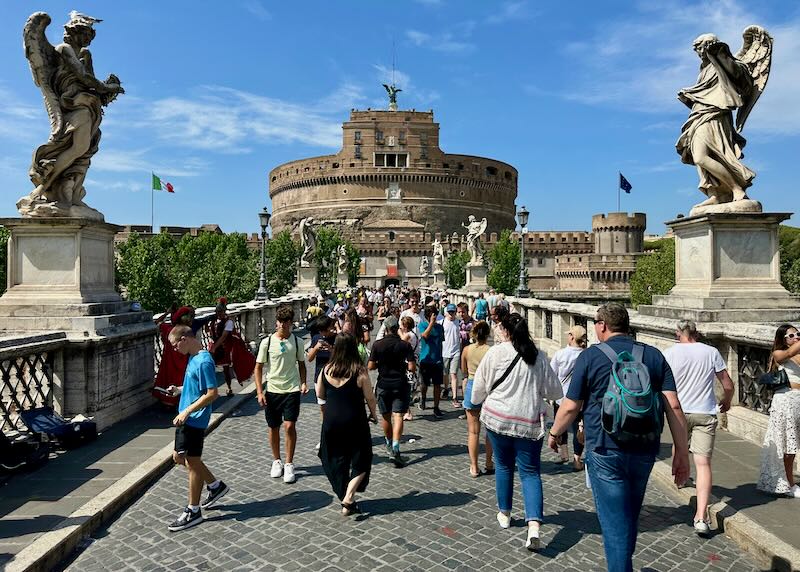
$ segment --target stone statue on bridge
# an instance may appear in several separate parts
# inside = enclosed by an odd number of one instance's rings
[[[427,255],[423,255],[421,258],[419,268],[419,274],[424,277],[429,275],[430,271],[430,266],[429,259]]]
[[[344,244],[340,244],[337,249],[338,257],[338,274],[348,274],[348,260],[347,249]]]
[[[437,239],[435,239],[432,245],[433,249],[433,270],[434,274],[439,274],[444,272],[443,268],[444,266],[444,253],[442,243]]]
[[[300,259],[300,267],[308,268],[314,265],[314,257],[316,246],[316,232],[314,228],[314,221],[313,217],[302,218],[299,224],[302,252]]]
[[[118,78],[112,74],[103,82],[95,77],[89,45],[95,36],[93,25],[101,20],[72,11],[69,20],[64,27],[64,42],[54,47],[47,40],[45,31],[52,19],[45,12],[36,12],[29,17],[23,32],[23,43],[35,83],[41,89],[51,126],[49,141],[35,150],[29,174],[35,189],[17,202],[17,208],[24,217],[76,217],[103,221],[103,215],[83,202],[86,193],[84,183],[91,159],[98,150],[103,109],[124,91]]]
[[[469,215],[467,224],[462,223],[462,225],[467,231],[466,239],[467,245],[467,250],[470,255],[469,265],[474,266],[480,266],[484,264],[483,251],[480,239],[481,235],[485,233],[487,226],[487,220],[485,217],[479,222],[474,215]]]
[[[697,84],[679,91],[677,98],[691,109],[689,117],[683,126],[676,148],[684,163],[696,166],[700,177],[699,188],[708,198],[691,209],[691,215],[712,212],[761,212],[761,203],[747,198],[746,189],[751,186],[756,174],[741,162],[746,141],[741,134],[748,116],[765,88],[770,72],[773,43],[772,37],[764,28],[752,25],[743,31],[743,47],[733,56],[728,45],[712,34],[704,34],[695,39],[693,47],[701,61]],[[734,122],[733,109],[737,113]]]

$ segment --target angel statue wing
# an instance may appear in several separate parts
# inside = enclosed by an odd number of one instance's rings
[[[46,38],[45,30],[51,21],[50,15],[43,12],[36,12],[29,17],[24,27],[23,34],[23,43],[25,51],[25,55],[29,62],[35,84],[41,89],[44,99],[45,106],[51,122],[51,139],[63,129],[63,118],[58,97],[51,86],[51,79],[59,64],[60,56]]]
[[[753,81],[753,88],[749,93],[744,95],[744,103],[737,112],[736,123],[737,131],[741,132],[747,119],[755,104],[764,90],[769,76],[773,47],[773,38],[762,26],[752,25],[743,30],[743,46],[735,56],[737,60],[747,65]]]
[[[477,234],[479,236],[483,235],[486,231],[487,227],[487,220],[484,216],[480,224],[479,230]]]

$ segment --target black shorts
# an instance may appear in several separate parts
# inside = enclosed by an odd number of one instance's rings
[[[205,429],[195,427],[187,425],[181,425],[176,427],[175,438],[175,443],[174,450],[180,454],[191,457],[201,457],[202,453],[205,435]]]
[[[300,408],[300,392],[296,391],[289,393],[276,393],[266,392],[267,404],[265,410],[265,414],[267,425],[271,428],[278,428],[283,421],[296,422],[299,416]]]
[[[405,384],[400,388],[388,388],[376,387],[376,398],[378,409],[381,414],[394,413],[405,413],[409,410],[411,394],[410,396],[410,385]]]
[[[420,381],[423,386],[427,387],[432,385],[437,386],[441,386],[443,381],[443,375],[444,371],[442,363],[423,363],[425,362],[419,364]]]

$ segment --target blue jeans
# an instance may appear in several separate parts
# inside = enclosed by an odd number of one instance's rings
[[[621,451],[601,449],[587,452],[585,456],[597,513],[602,531],[605,553],[609,572],[629,572],[633,571],[632,560],[637,538],[639,517],[649,476],[655,461],[655,455],[633,454]]]
[[[519,471],[525,509],[525,520],[543,522],[543,496],[542,483],[540,475],[540,459],[542,444],[542,440],[537,440],[506,436],[487,430],[494,452],[497,504],[500,511],[509,513],[512,507],[513,485],[513,476],[515,464]]]

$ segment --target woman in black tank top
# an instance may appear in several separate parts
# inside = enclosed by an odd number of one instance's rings
[[[355,336],[348,334],[339,334],[336,338],[330,360],[317,380],[317,397],[326,401],[321,431],[319,455],[325,473],[335,493],[341,502],[343,515],[348,515],[359,512],[354,493],[366,491],[372,462],[372,444],[368,420],[364,407],[365,400],[370,410],[370,420],[376,422],[375,400],[368,374],[360,359]]]

